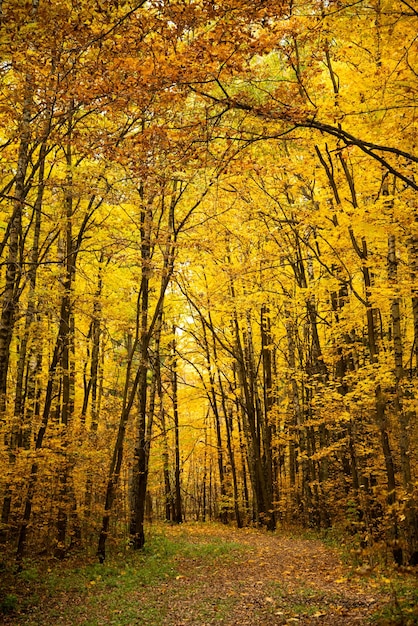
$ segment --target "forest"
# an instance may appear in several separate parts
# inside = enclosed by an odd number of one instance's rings
[[[418,5],[412,0],[5,0],[0,2],[0,464],[0,549],[4,560],[20,566],[29,555],[64,557],[78,549],[105,561],[111,547],[126,541],[134,550],[145,547],[148,521],[216,521],[235,527],[335,529],[357,538],[364,551],[377,552],[399,565],[418,565],[418,117]]]

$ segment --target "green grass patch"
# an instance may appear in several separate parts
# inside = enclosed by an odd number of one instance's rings
[[[187,527],[177,528],[166,528],[162,527],[152,527],[143,551],[134,551],[123,549],[118,552],[114,549],[103,565],[96,562],[82,563],[61,562],[43,563],[26,562],[22,572],[8,578],[7,592],[0,598],[0,612],[9,615],[9,623],[21,626],[57,624],[100,626],[107,624],[128,625],[164,626],[164,617],[170,607],[172,597],[164,593],[170,581],[199,566],[221,565],[238,558],[246,549],[240,544],[206,533],[204,529],[195,528],[189,533]],[[226,598],[217,603],[215,618],[220,617],[228,611],[230,599]],[[200,605],[196,602],[195,609],[204,615],[212,612],[214,608],[204,602]],[[176,593],[193,593],[193,582],[183,589],[179,588]]]
[[[372,623],[385,625],[390,624],[404,626],[409,626],[418,625],[418,589],[415,576],[401,577],[395,574],[391,579],[381,579],[380,586],[383,592],[390,596],[391,600],[388,604],[378,611],[372,617]]]
[[[9,593],[4,596],[0,602],[0,613],[5,615],[13,612],[17,609],[18,603],[18,598],[15,594]]]

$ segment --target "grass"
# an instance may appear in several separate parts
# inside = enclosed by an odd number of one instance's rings
[[[418,589],[415,577],[410,577],[400,576],[394,572],[394,576],[390,579],[380,580],[380,589],[391,596],[391,602],[373,615],[372,623],[379,624],[390,624],[402,626],[407,626],[418,625]]]
[[[170,597],[164,595],[164,584],[177,578],[180,586],[187,562],[192,561],[194,567],[226,564],[244,552],[244,546],[198,529],[171,529],[167,537],[162,526],[151,530],[144,549],[139,552],[124,550],[116,552],[103,564],[94,562],[80,564],[73,562],[42,564],[27,561],[21,574],[4,576],[7,583],[3,595],[0,599],[0,614],[7,615],[8,623],[21,626],[33,626],[43,624],[82,624],[86,626],[101,626],[105,624],[129,625],[164,626],[164,618],[170,606]],[[213,613],[213,608],[207,600],[195,596],[194,609],[202,616]],[[216,605],[216,618],[222,621],[222,616],[228,612],[233,599],[225,598]],[[184,588],[187,594],[193,593],[193,580]]]

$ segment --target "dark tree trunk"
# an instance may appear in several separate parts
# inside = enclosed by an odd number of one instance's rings
[[[7,385],[7,379],[9,363],[9,353],[15,322],[15,317],[19,294],[18,286],[21,278],[21,273],[19,251],[20,252],[22,211],[26,194],[25,189],[25,180],[28,164],[28,159],[30,135],[30,124],[32,104],[32,86],[27,78],[26,93],[24,101],[18,157],[16,169],[14,194],[15,200],[13,212],[9,226],[8,237],[8,251],[5,281],[1,306],[0,323],[0,417],[6,409]]]
[[[173,330],[171,375],[172,373],[172,390],[173,412],[174,425],[175,445],[175,493],[174,516],[174,521],[181,524],[183,520],[182,509],[181,486],[180,448],[179,427],[178,396],[178,383],[177,364],[176,341],[175,335],[176,329],[174,325]]]

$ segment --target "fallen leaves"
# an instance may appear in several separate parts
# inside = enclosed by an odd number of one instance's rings
[[[238,624],[242,626],[300,624],[323,624],[347,626],[367,619],[375,610],[374,601],[367,594],[367,589],[349,577],[347,571],[338,560],[335,552],[317,541],[293,539],[255,532],[240,532],[226,529],[227,537],[250,547],[252,558],[228,564],[215,570],[208,565],[199,570],[199,577],[194,577],[193,569],[187,568],[188,581],[191,587],[190,598],[182,600],[182,611],[190,611],[189,617],[181,622],[190,626],[200,626],[219,622],[218,618],[207,617],[207,611],[215,613],[215,609],[206,610],[204,621],[200,621],[198,608],[199,600],[207,605],[211,596],[210,607],[226,601],[233,603],[227,615],[222,617],[222,623],[230,626]],[[178,624],[167,617],[167,624]]]
[[[95,607],[100,606],[99,624],[126,623],[128,610],[130,623],[163,624],[167,626],[210,626],[220,623],[224,626],[281,626],[296,624],[307,626],[351,626],[368,623],[371,616],[391,601],[393,596],[391,579],[387,577],[368,579],[367,583],[339,562],[336,551],[325,547],[317,541],[303,540],[260,532],[211,527],[208,533],[184,524],[181,532],[187,532],[187,547],[218,542],[222,538],[239,546],[233,560],[224,552],[212,560],[198,558],[195,550],[193,557],[187,550],[175,557],[171,578],[163,577],[149,584],[138,585],[132,590],[131,570],[120,563],[115,573],[117,585],[111,587],[107,575],[90,575],[84,580],[82,594],[76,595],[75,590],[54,598],[56,610],[65,604],[68,615],[59,622],[63,626],[73,626],[78,623],[88,623],[69,618],[71,607],[78,607],[83,620],[96,619]],[[37,622],[38,614],[34,614],[32,623],[56,623],[48,619],[49,613]],[[247,554],[264,555],[262,559],[246,559]],[[179,528],[164,530],[175,538]],[[158,615],[159,622],[148,620],[148,615]],[[14,626],[23,626],[29,622],[13,622]],[[371,593],[371,583],[376,584]],[[45,611],[45,604],[39,610]]]

